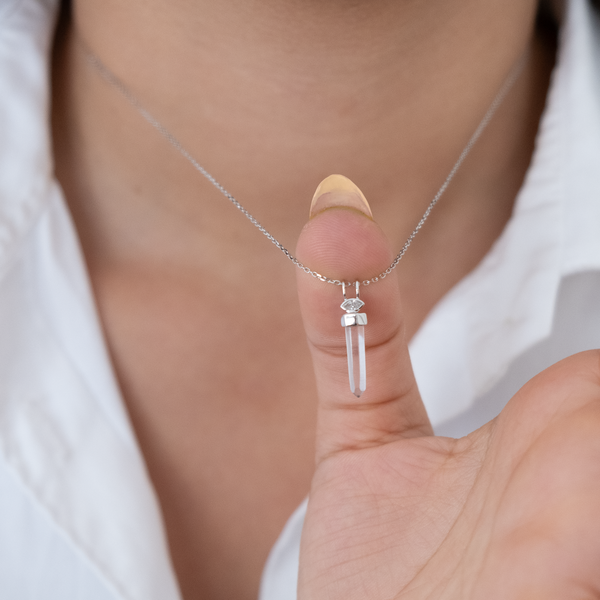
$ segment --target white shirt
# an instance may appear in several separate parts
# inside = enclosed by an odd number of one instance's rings
[[[180,600],[156,497],[126,413],[104,343],[78,241],[60,189],[53,177],[48,125],[48,54],[58,0],[0,0],[0,598],[10,600]],[[600,23],[584,0],[568,2],[558,59],[531,166],[508,225],[484,260],[437,305],[414,338],[410,350],[422,396],[438,434],[463,435],[495,416],[520,386],[543,368],[576,351],[600,346]],[[263,575],[260,600],[294,600],[303,505],[293,514],[272,551]]]

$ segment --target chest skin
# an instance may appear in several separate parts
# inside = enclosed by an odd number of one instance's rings
[[[249,292],[242,304],[237,297],[211,293],[210,288],[182,276],[145,274],[135,269],[92,269],[92,278],[105,334],[126,404],[160,503],[174,566],[185,600],[256,599],[265,559],[289,516],[308,493],[314,460],[314,426],[316,401],[310,358],[296,305],[292,302],[258,306],[265,299]]]

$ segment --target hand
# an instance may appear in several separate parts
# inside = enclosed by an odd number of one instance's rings
[[[497,418],[464,439],[434,437],[415,382],[404,337],[399,294],[394,275],[361,290],[369,320],[367,328],[367,391],[357,400],[349,390],[343,329],[340,325],[341,290],[300,272],[298,281],[301,306],[313,359],[319,394],[316,466],[302,538],[298,600],[406,600],[410,599],[495,600],[579,600],[600,598],[600,352],[587,352],[572,357],[541,373],[520,390]],[[304,229],[298,245],[298,258],[319,272],[350,281],[371,277],[385,268],[392,259],[387,243],[377,224],[357,211],[331,208],[315,216]]]

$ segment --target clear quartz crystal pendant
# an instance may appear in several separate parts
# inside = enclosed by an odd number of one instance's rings
[[[346,298],[346,283],[341,284],[344,297],[344,302],[340,305],[346,312],[341,319],[341,323],[345,329],[348,369],[350,388],[352,392],[356,397],[360,397],[366,388],[366,361],[365,338],[365,326],[367,323],[367,315],[358,311],[364,306],[364,302],[360,299],[359,294],[360,282],[355,282],[356,298]]]

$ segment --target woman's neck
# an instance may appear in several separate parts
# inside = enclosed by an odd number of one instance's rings
[[[207,247],[218,257],[245,247],[248,255],[276,253],[244,219],[239,216],[86,62],[76,38],[80,37],[190,152],[284,243],[292,246],[305,219],[312,191],[323,177],[337,171],[355,180],[370,201],[375,215],[398,246],[412,229],[520,56],[533,44],[535,0],[507,3],[501,0],[357,1],[271,0],[175,1],[155,0],[116,2],[74,0],[71,31],[76,31],[56,53],[55,120],[57,167],[90,257],[140,260],[161,248],[161,256],[181,260],[206,260]],[[462,223],[472,230],[478,219],[491,221],[478,228],[493,239],[504,225],[528,163],[551,64],[539,43],[526,69],[449,190],[440,214],[420,236],[424,241],[410,250],[416,266],[430,254],[426,239],[448,238],[448,228]],[[484,211],[475,207],[482,195],[490,200]],[[455,235],[465,238],[459,225]]]

